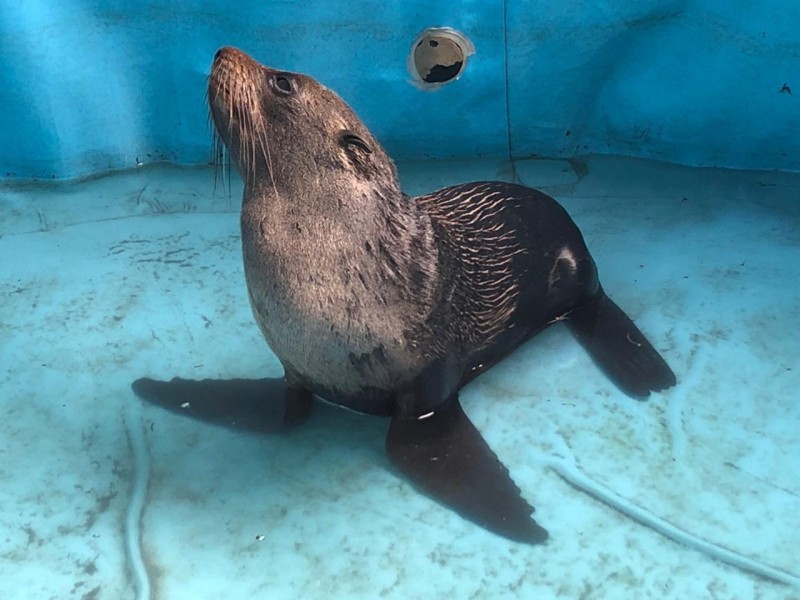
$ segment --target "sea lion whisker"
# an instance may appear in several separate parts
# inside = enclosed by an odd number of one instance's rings
[[[247,177],[248,183],[254,184],[257,170],[257,146],[258,142],[255,130],[258,117],[257,105],[254,98],[254,91],[252,86],[243,86],[242,95],[239,105],[243,122],[242,131],[246,137],[248,143],[247,162],[250,166],[247,170]]]
[[[223,188],[226,183],[226,147],[215,129],[212,109],[212,105],[217,103],[219,95],[219,88],[215,88],[214,99],[211,98],[211,87],[213,82],[212,75],[206,77],[208,86],[204,98],[207,109],[207,122],[211,137],[211,156],[214,181],[214,191],[216,192],[218,183],[221,177]],[[230,162],[227,160],[227,168],[228,176],[227,180],[228,190],[230,196],[230,177],[229,172]]]
[[[263,117],[259,119],[259,126],[258,131],[262,150],[266,163],[271,185],[276,196],[279,197],[279,194],[275,180],[272,159],[269,142],[269,138]]]
[[[249,105],[248,90],[241,82],[236,88],[235,95],[231,100],[231,105],[235,107],[234,114],[238,122],[239,151],[241,158],[241,163],[247,166],[242,174],[246,184],[250,182],[251,175],[254,170],[254,151],[253,142],[251,134],[252,126],[251,124],[253,111]],[[230,125],[233,126],[233,118]]]
[[[240,104],[238,110],[241,124],[240,131],[240,144],[242,149],[243,159],[243,164],[247,165],[245,172],[245,176],[247,183],[251,183],[251,178],[255,170],[255,149],[252,134],[252,117],[249,111],[244,110],[244,106]]]

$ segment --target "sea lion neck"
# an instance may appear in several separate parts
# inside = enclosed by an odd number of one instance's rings
[[[262,230],[268,230],[274,242],[285,243],[292,247],[300,243],[312,246],[329,243],[332,238],[340,244],[346,244],[351,237],[355,245],[363,246],[368,240],[377,246],[390,248],[401,241],[405,232],[427,232],[425,237],[432,237],[430,217],[413,199],[402,193],[396,180],[386,180],[378,184],[371,182],[354,186],[352,178],[347,186],[344,181],[337,183],[336,177],[329,177],[324,186],[309,185],[307,180],[296,178],[294,182],[273,181],[267,178],[246,184],[242,200],[242,222],[257,223]]]

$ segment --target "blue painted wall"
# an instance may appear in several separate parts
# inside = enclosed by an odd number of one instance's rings
[[[502,0],[297,2],[284,0],[241,1],[235,9],[221,0],[123,2],[118,0],[0,0],[0,177],[66,178],[162,160],[201,164],[209,159],[210,135],[204,99],[205,79],[214,50],[225,44],[237,45],[270,65],[311,74],[341,93],[398,159],[507,155],[509,143],[515,156],[566,157],[594,152],[647,156],[687,164],[800,170],[800,1],[688,0],[590,1]],[[433,93],[412,86],[405,62],[413,39],[426,26],[450,26],[465,32],[477,49],[462,79]]]
[[[509,2],[509,70],[513,75],[509,92],[514,153],[523,155],[532,153],[561,156],[589,152],[627,154],[688,164],[767,169],[800,169],[800,3],[796,0],[705,0],[573,1],[544,3],[538,0],[513,0]]]

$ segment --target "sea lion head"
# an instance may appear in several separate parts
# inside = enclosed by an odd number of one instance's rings
[[[211,115],[217,133],[228,150],[235,166],[247,186],[267,185],[278,192],[304,196],[309,187],[326,188],[352,184],[354,176],[365,183],[387,186],[399,193],[395,167],[391,159],[357,116],[339,96],[309,76],[297,73],[276,70],[261,64],[237,48],[225,47],[216,52],[209,79],[208,96]]]

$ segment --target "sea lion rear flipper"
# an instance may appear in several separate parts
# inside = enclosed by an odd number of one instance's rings
[[[262,433],[270,433],[282,431],[305,421],[310,412],[313,401],[312,392],[298,388],[288,388],[283,378],[267,379],[191,380],[175,378],[168,382],[142,378],[133,382],[132,387],[137,396],[172,412],[225,427]]]
[[[493,532],[513,540],[528,543],[540,543],[545,541],[549,534],[530,517],[534,510],[522,497],[519,489],[510,477],[508,470],[499,460],[464,413],[457,398],[453,397],[448,403],[427,417],[414,419],[393,417],[386,442],[387,453],[393,465],[420,490],[467,519]]]
[[[638,398],[646,398],[651,391],[660,391],[675,385],[676,379],[673,372],[658,352],[650,343],[629,317],[610,299],[600,290],[595,298],[569,313],[566,322],[578,341],[583,345],[595,362],[622,391],[631,396]]]

